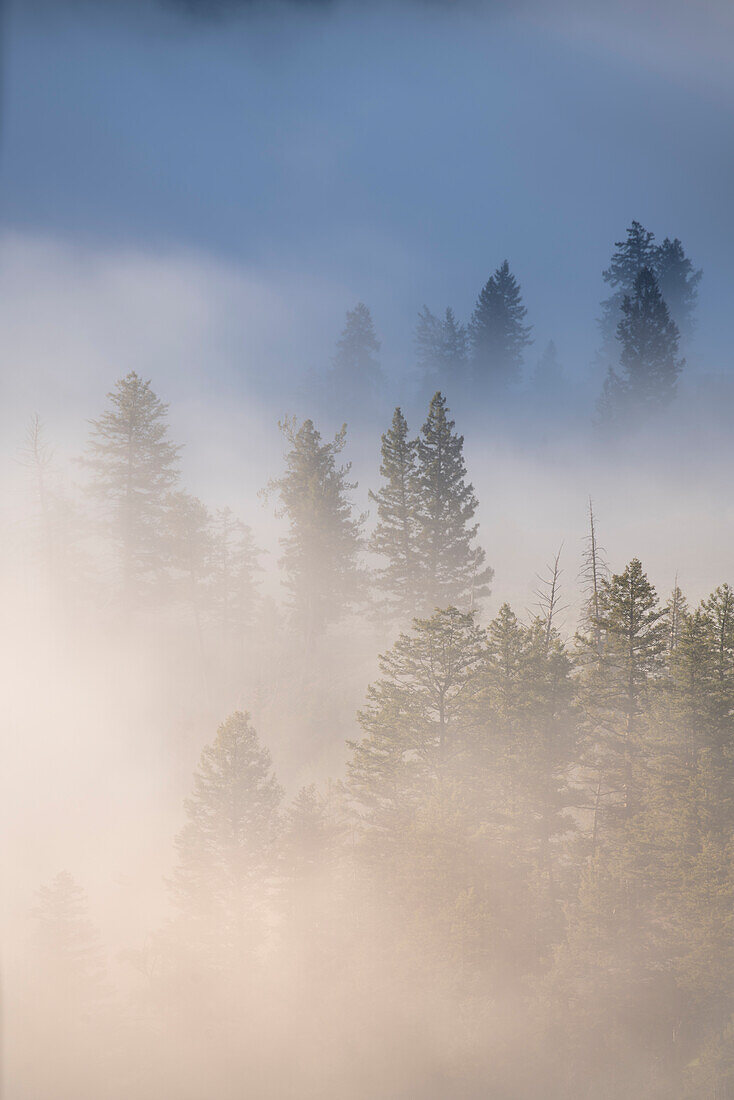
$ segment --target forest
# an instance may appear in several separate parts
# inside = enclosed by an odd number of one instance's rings
[[[492,522],[482,522],[460,426],[478,434],[507,395],[518,378],[530,334],[519,285],[504,261],[482,289],[469,324],[422,309],[415,333],[418,420],[398,406],[381,423],[379,343],[366,305],[351,309],[328,371],[312,383],[315,409],[350,406],[380,465],[360,512],[347,424],[326,436],[311,418],[282,414],[282,460],[247,517],[209,506],[182,486],[182,448],[171,436],[168,404],[134,368],[115,382],[75,456],[62,463],[41,419],[33,415],[16,460],[23,476],[12,542],[23,563],[11,608],[13,677],[22,685],[9,713],[17,742],[29,736],[18,713],[36,707],[33,744],[18,746],[17,783],[43,814],[44,827],[25,824],[29,868],[57,860],[43,882],[24,874],[12,900],[14,950],[5,965],[6,1064],[13,1097],[305,1097],[682,1098],[734,1097],[734,588],[713,576],[702,598],[688,599],[675,578],[659,591],[632,545],[625,559],[608,561],[604,515],[593,495],[577,501],[586,531],[582,544],[541,549],[531,608],[506,603]],[[588,416],[602,437],[633,440],[673,406],[701,278],[677,239],[661,243],[634,221],[604,272],[600,356],[605,381]],[[561,384],[553,347],[542,354],[532,383],[547,393]],[[279,525],[275,558],[259,545],[263,508]],[[76,835],[76,847],[62,849],[46,831],[63,833]]]

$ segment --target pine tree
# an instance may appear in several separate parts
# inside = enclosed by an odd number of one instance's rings
[[[531,328],[523,323],[527,313],[523,304],[520,287],[505,260],[489,279],[480,293],[469,326],[472,365],[475,385],[478,393],[497,392],[519,380],[524,348],[530,343]]]
[[[179,862],[171,883],[174,899],[184,919],[187,939],[195,950],[203,950],[211,965],[218,966],[241,962],[260,927],[274,873],[282,791],[273,774],[270,753],[261,745],[247,713],[235,712],[219,728],[214,742],[203,750],[195,777],[192,797],[185,802],[186,822],[176,841]]]
[[[454,392],[465,385],[468,354],[468,336],[465,326],[457,321],[453,311],[450,307],[446,309],[443,319],[438,318],[425,305],[419,315],[415,336],[417,360],[423,380],[423,389],[431,393],[439,389],[452,388]]]
[[[423,587],[422,608],[446,607],[452,604],[472,609],[487,592],[494,570],[484,566],[485,553],[475,542],[479,524],[472,523],[478,504],[472,485],[466,483],[466,468],[463,455],[463,437],[454,432],[454,422],[449,418],[445,397],[438,391],[431,401],[428,416],[417,443],[418,541],[420,575]]]
[[[599,685],[601,695],[600,702],[606,713],[600,746],[606,759],[607,781],[613,801],[629,818],[637,804],[638,771],[645,754],[643,712],[651,680],[662,672],[668,629],[666,608],[660,607],[656,592],[643,570],[639,559],[633,559],[623,572],[603,581],[600,592],[600,624],[604,639],[604,676]]]
[[[690,338],[694,328],[694,315],[698,294],[698,289],[703,273],[701,269],[694,269],[692,262],[685,254],[681,241],[677,238],[673,240],[666,237],[655,251],[654,268],[661,293],[671,316],[683,337]]]
[[[475,735],[474,699],[480,687],[478,675],[484,659],[483,633],[474,623],[472,614],[463,614],[453,607],[435,612],[429,619],[415,619],[411,634],[402,633],[390,651],[380,657],[381,679],[369,688],[367,705],[358,718],[366,736],[360,743],[350,742],[353,755],[349,770],[352,790],[375,826],[386,826],[395,814],[410,813],[421,790],[425,793],[436,781],[463,772]]]
[[[622,306],[625,296],[633,296],[636,279],[643,268],[648,267],[656,276],[662,297],[672,318],[684,336],[689,337],[693,330],[693,318],[702,271],[694,269],[692,263],[686,256],[680,240],[667,238],[659,245],[655,244],[654,233],[647,231],[638,221],[633,221],[627,231],[626,240],[615,242],[615,250],[609,267],[602,272],[603,279],[613,290],[611,296],[602,302],[602,316],[599,323],[607,350],[611,347],[622,313]]]
[[[613,291],[612,295],[602,302],[602,316],[599,322],[605,343],[610,347],[616,333],[621,314],[621,309],[625,296],[631,295],[639,272],[644,266],[654,270],[656,255],[653,233],[648,231],[637,221],[633,221],[627,230],[626,240],[615,242],[615,251],[612,256],[609,267],[602,272],[602,278]]]
[[[300,789],[285,816],[283,846],[285,855],[286,873],[295,880],[310,879],[317,876],[332,855],[335,847],[335,830],[329,818],[325,801],[319,794],[314,783]]]
[[[347,310],[345,326],[337,342],[336,351],[332,363],[332,378],[335,389],[359,409],[372,408],[383,382],[383,377],[377,356],[381,346],[376,334],[371,312],[365,304],[360,302],[351,310]]]
[[[487,628],[488,644],[486,669],[480,707],[486,730],[486,748],[482,771],[490,834],[502,861],[516,901],[524,907],[523,920],[529,921],[526,931],[543,954],[549,949],[553,932],[558,930],[560,899],[558,838],[573,827],[567,811],[574,801],[569,782],[569,771],[576,743],[576,725],[571,711],[574,692],[571,661],[547,613],[537,617],[525,627],[506,602]]]
[[[358,556],[362,543],[363,516],[353,517],[349,495],[357,486],[347,480],[351,464],[337,467],[336,458],[345,445],[346,425],[337,433],[332,442],[322,443],[321,436],[309,418],[299,426],[293,417],[278,424],[291,448],[286,456],[286,472],[281,478],[271,481],[268,491],[277,492],[280,499],[280,514],[286,517],[290,526],[289,534],[280,541],[284,551],[281,561],[291,598],[291,606],[296,623],[307,639],[322,632],[327,625],[340,619],[359,595],[360,579]]]
[[[390,428],[382,437],[380,474],[385,484],[375,493],[370,490],[369,499],[376,504],[378,522],[370,539],[370,549],[381,556],[386,563],[376,574],[387,614],[399,618],[412,618],[420,606],[421,581],[417,540],[418,526],[417,521],[418,503],[416,477],[416,442],[408,438],[408,426],[400,408],[396,408]]]
[[[590,497],[588,503],[589,533],[586,539],[586,545],[583,553],[580,580],[583,586],[584,601],[582,607],[580,622],[581,633],[586,632],[586,650],[592,652],[595,663],[601,661],[603,654],[603,644],[601,624],[601,585],[610,576],[604,550],[599,541],[592,500]]]
[[[359,742],[350,742],[349,792],[358,810],[359,861],[383,899],[382,911],[401,928],[411,947],[424,946],[432,968],[439,970],[446,964],[458,979],[476,981],[478,973],[467,974],[488,881],[473,846],[486,809],[477,765],[482,753],[476,707],[484,658],[484,637],[470,616],[451,608],[437,612],[429,619],[415,621],[411,634],[402,634],[391,650],[380,658],[380,679],[368,689],[367,705],[358,717],[365,736]]]
[[[169,493],[178,478],[177,463],[179,448],[169,441],[166,420],[167,407],[154,393],[149,382],[144,382],[134,371],[117,383],[115,389],[108,395],[111,407],[94,421],[84,463],[92,474],[92,489],[106,507],[107,530],[119,550],[123,592],[126,599],[140,593],[144,586],[162,567],[164,520]]]
[[[689,614],[687,602],[685,596],[678,585],[676,576],[674,587],[666,607],[668,619],[668,637],[667,652],[668,666],[673,661],[680,646],[685,623]]]
[[[88,905],[85,891],[68,872],[59,872],[49,885],[39,888],[37,903],[32,913],[35,923],[35,944],[39,966],[45,983],[64,1004],[66,1009],[83,1015],[95,1012],[105,995],[105,974],[104,959],[100,937],[88,914]]]
[[[197,498],[186,492],[180,491],[169,495],[167,513],[167,556],[173,590],[191,609],[200,636],[206,590],[212,571],[213,542],[210,513],[204,504]]]
[[[633,297],[625,296],[621,307],[622,315],[617,331],[620,348],[621,375],[610,369],[600,405],[600,414],[621,424],[657,408],[667,406],[675,395],[677,378],[684,364],[677,356],[679,340],[677,327],[670,317],[651,268],[643,267],[635,279]]]

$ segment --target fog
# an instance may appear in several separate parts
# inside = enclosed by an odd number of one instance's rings
[[[2,1098],[237,1097],[706,1097],[734,1096],[732,916],[734,828],[734,617],[730,328],[731,22],[726,6],[580,5],[407,3],[372,7],[329,4],[13,4],[6,15],[0,344],[3,364],[0,589],[3,611]],[[634,271],[630,243],[637,217],[653,235]],[[663,245],[675,241],[683,261],[667,269]]]

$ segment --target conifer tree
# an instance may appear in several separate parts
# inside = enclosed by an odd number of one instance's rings
[[[32,912],[35,923],[35,945],[48,983],[63,1000],[74,1003],[76,1008],[90,1010],[103,993],[104,981],[104,963],[100,937],[88,914],[88,904],[85,892],[69,872],[60,872],[49,884],[38,889],[37,903]]]
[[[33,922],[30,950],[22,978],[28,1002],[22,1015],[26,1017],[22,1028],[15,1031],[15,1040],[37,1055],[27,1067],[25,1084],[31,1089],[29,1095],[69,1097],[91,1096],[90,1081],[103,1088],[114,1070],[110,1063],[116,1047],[119,1022],[114,1016],[113,990],[108,979],[105,954],[98,929],[90,918],[86,893],[70,873],[63,871],[38,890],[36,903],[30,914]]]
[[[325,802],[313,783],[300,789],[287,811],[285,817],[283,844],[287,874],[296,879],[309,879],[318,875],[333,852],[335,845],[335,830],[329,819]]]
[[[520,287],[505,260],[489,279],[480,293],[469,326],[474,384],[478,393],[500,392],[509,385],[519,380],[524,348],[530,343],[531,328],[523,323],[528,310],[523,305]]]
[[[478,675],[484,658],[483,634],[473,621],[473,616],[451,608],[437,612],[428,619],[416,619],[411,634],[402,633],[390,651],[380,657],[381,678],[369,688],[367,705],[358,718],[366,736],[359,742],[350,742],[352,757],[349,768],[351,791],[365,810],[365,822],[380,829],[397,829],[405,814],[413,813],[418,795],[427,795],[438,777],[461,774],[471,753],[475,728],[474,701],[480,686]]]
[[[186,823],[175,841],[179,860],[171,885],[175,901],[185,923],[186,938],[194,949],[203,951],[212,966],[242,961],[262,918],[274,872],[282,791],[273,774],[270,752],[261,745],[247,713],[235,712],[219,728],[214,742],[203,750],[195,777],[192,797],[185,802]]]
[[[178,447],[169,441],[166,420],[167,407],[155,394],[149,384],[132,371],[118,383],[109,395],[110,407],[96,420],[92,421],[92,430],[84,462],[92,477],[92,489],[105,506],[108,533],[119,549],[123,592],[126,599],[140,593],[142,588],[161,568],[163,556],[164,519],[169,493],[178,478]]]
[[[668,405],[675,395],[677,378],[684,364],[678,357],[679,334],[663,300],[653,270],[643,266],[636,278],[632,297],[625,295],[621,308],[622,315],[617,331],[620,348],[621,374],[610,369],[600,404],[600,412],[604,418],[621,423],[627,422],[656,408]]]
[[[557,838],[573,826],[567,811],[574,801],[569,782],[569,771],[576,745],[576,726],[572,711],[573,689],[571,660],[549,616],[538,615],[528,626],[522,625],[506,602],[487,628],[488,645],[481,708],[487,730],[483,774],[496,845],[504,851],[508,867],[521,868],[526,879],[534,882],[536,932],[541,928],[546,939],[561,917],[555,907],[560,898],[557,870]]]
[[[443,318],[439,318],[424,306],[419,315],[415,336],[417,360],[422,376],[425,390],[432,393],[439,389],[451,388],[453,392],[465,385],[468,354],[468,335],[465,326],[458,322],[452,309],[447,307]]]
[[[473,939],[488,883],[472,853],[472,842],[487,811],[478,766],[482,751],[476,708],[484,656],[484,638],[471,616],[451,608],[436,612],[430,619],[416,620],[410,634],[402,634],[391,650],[380,658],[380,679],[369,688],[366,707],[358,716],[364,735],[359,742],[350,742],[349,791],[359,813],[360,859],[394,910],[393,915],[416,943],[424,943],[438,966],[447,960],[462,971],[468,945]],[[471,901],[459,928],[456,923],[458,909]]]
[[[583,587],[584,601],[582,607],[580,621],[581,639],[586,631],[585,645],[581,649],[592,653],[595,663],[599,662],[603,655],[603,642],[601,624],[601,589],[603,581],[609,577],[609,570],[604,550],[599,541],[595,514],[591,497],[588,502],[589,530],[582,559],[580,578]]]
[[[167,556],[174,592],[178,591],[182,600],[190,606],[200,635],[206,588],[211,577],[213,544],[210,513],[204,504],[197,498],[186,492],[179,491],[169,495],[167,514],[168,541]]]
[[[420,606],[421,578],[417,541],[418,527],[418,501],[416,477],[416,441],[408,439],[408,426],[400,408],[396,408],[390,429],[382,436],[380,473],[384,483],[377,493],[370,491],[369,498],[376,505],[377,523],[369,543],[370,549],[381,556],[385,563],[376,576],[384,598],[387,614],[400,618],[413,618]]]
[[[655,236],[634,220],[627,230],[626,240],[615,242],[615,249],[609,267],[603,271],[602,277],[613,292],[602,304],[602,315],[599,323],[607,350],[611,348],[622,313],[622,306],[625,296],[633,296],[636,279],[642,269],[647,266],[655,275],[662,295],[671,317],[682,334],[689,338],[693,329],[693,318],[702,271],[696,270],[684,251],[681,240],[666,238],[659,246],[655,242]]]
[[[615,251],[612,256],[609,267],[602,272],[603,281],[614,291],[610,297],[602,302],[602,316],[599,323],[605,343],[610,346],[616,334],[621,315],[621,309],[625,296],[632,295],[635,282],[640,271],[644,266],[654,270],[656,253],[655,238],[653,233],[646,230],[636,219],[627,229],[625,240],[615,242]]]
[[[363,516],[354,517],[349,495],[357,486],[347,480],[351,464],[338,466],[336,460],[346,441],[346,424],[335,436],[332,442],[324,443],[311,420],[307,419],[299,426],[295,418],[290,418],[278,424],[291,448],[286,455],[286,471],[282,477],[270,482],[269,491],[277,492],[280,500],[280,512],[289,522],[290,532],[280,541],[284,551],[281,560],[290,594],[294,620],[307,639],[323,632],[327,625],[340,619],[358,596],[361,587],[358,555],[362,545]]]
[[[668,630],[666,609],[660,606],[656,592],[643,570],[639,559],[633,559],[623,572],[603,581],[600,592],[600,624],[604,639],[604,675],[598,683],[599,701],[605,713],[599,733],[599,747],[605,760],[608,787],[613,803],[629,817],[636,806],[638,780],[637,770],[644,760],[645,747],[642,739],[644,732],[643,711],[651,679],[662,672]]]
[[[687,601],[677,582],[677,577],[667,605],[668,627],[668,639],[667,650],[668,666],[673,661],[680,646],[685,623],[689,614]]]
[[[439,391],[433,398],[417,444],[418,544],[420,573],[423,587],[423,608],[445,607],[454,605],[472,609],[487,592],[494,570],[484,566],[485,552],[475,542],[479,524],[472,523],[478,504],[472,485],[466,482],[466,469],[463,453],[463,437],[454,432],[454,421],[449,418],[445,397]]]
[[[698,289],[703,273],[701,269],[694,269],[692,262],[685,254],[681,241],[677,238],[672,240],[666,237],[655,251],[654,266],[661,294],[672,318],[684,338],[690,338],[694,328],[694,314],[698,296]]]
[[[358,408],[371,407],[382,385],[383,377],[377,356],[381,346],[376,334],[371,312],[364,303],[360,302],[351,310],[347,310],[345,326],[337,342],[336,351],[332,363],[333,386]]]

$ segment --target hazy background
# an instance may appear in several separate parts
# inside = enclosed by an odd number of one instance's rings
[[[289,755],[297,730],[289,705],[249,699],[244,688],[214,702],[196,677],[196,657],[152,636],[139,643],[87,633],[83,621],[45,631],[45,611],[27,604],[34,568],[24,557],[24,477],[16,458],[30,416],[39,412],[70,480],[83,480],[73,461],[116,378],[136,369],[170,405],[171,438],[183,444],[184,483],[213,507],[229,504],[251,525],[266,552],[264,588],[280,598],[274,563],[282,527],[256,493],[280,468],[283,447],[275,421],[287,412],[309,415],[309,377],[327,365],[347,308],[364,299],[375,318],[390,401],[406,403],[414,431],[424,416],[412,389],[414,317],[424,303],[468,318],[481,285],[506,256],[521,283],[535,342],[525,359],[530,368],[551,337],[580,393],[578,423],[561,431],[526,420],[466,430],[466,461],[480,501],[481,540],[496,574],[488,614],[509,598],[520,612],[534,604],[535,575],[564,542],[569,631],[574,623],[577,574],[588,494],[594,495],[606,554],[615,569],[638,554],[663,594],[678,576],[693,603],[728,575],[732,541],[730,404],[683,401],[658,436],[611,448],[594,440],[591,418],[602,267],[633,217],[662,237],[679,236],[704,275],[683,389],[693,395],[701,378],[731,374],[731,304],[734,298],[732,9],[730,5],[448,2],[239,4],[15,2],[4,9],[0,253],[4,563],[5,667],[10,673],[5,799],[10,924],[22,921],[37,884],[65,865],[89,884],[90,901],[109,943],[127,947],[163,914],[171,844],[195,760],[220,719],[235,705],[249,706],[287,784],[324,777],[341,757],[339,748]],[[346,652],[335,725],[362,702],[381,637]],[[379,430],[354,423],[348,443],[361,505],[378,478]]]

